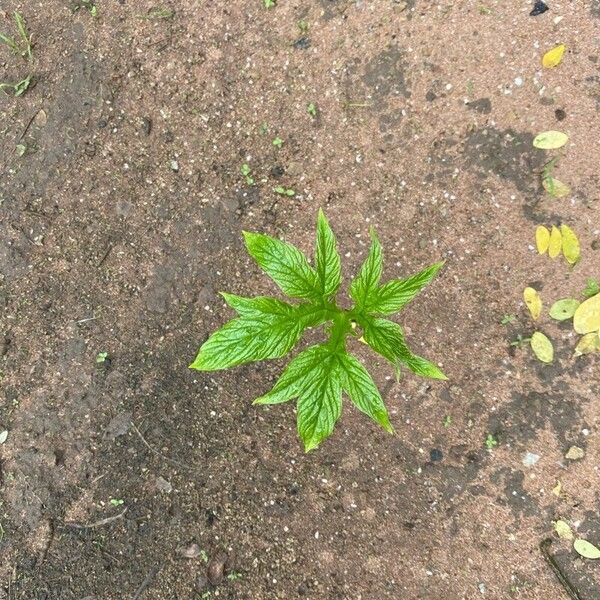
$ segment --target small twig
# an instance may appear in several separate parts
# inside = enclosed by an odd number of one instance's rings
[[[152,581],[159,571],[162,566],[154,566],[149,572],[146,576],[142,583],[138,588],[133,596],[132,600],[138,600],[142,594],[149,586]]]
[[[126,507],[122,512],[116,515],[102,519],[96,522],[90,524],[64,523],[67,525],[74,528],[79,529],[91,529],[99,527],[104,526],[123,517],[128,510]]]
[[[353,102],[349,101],[344,103],[344,108],[366,108],[371,106],[371,104],[364,102]]]
[[[76,321],[76,324],[81,324],[94,320],[98,319],[100,317],[94,316],[92,317],[86,318]]]
[[[550,554],[549,549],[553,540],[550,538],[545,538],[539,545],[540,550],[545,559],[561,584],[572,600],[583,600],[575,587],[571,583],[560,567],[553,555]]]
[[[160,452],[151,446],[146,440],[133,421],[132,420],[131,424],[134,430],[140,438],[146,447],[152,452],[166,461],[177,466],[181,467],[186,469],[193,470],[193,467],[184,463],[179,462],[164,455]]]
[[[107,248],[106,250],[99,260],[96,265],[98,268],[103,264],[109,255],[113,248],[113,246],[112,242],[110,243],[109,243]]]
[[[34,112],[34,113],[32,117],[31,117],[23,131],[19,137],[18,140],[19,141],[23,138],[29,129],[35,118],[40,111],[40,109],[39,109]]]

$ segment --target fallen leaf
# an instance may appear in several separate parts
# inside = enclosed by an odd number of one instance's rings
[[[598,351],[600,351],[600,332],[592,332],[582,336],[579,341],[576,347],[574,352],[574,356],[576,357]]]
[[[568,136],[562,132],[553,130],[549,130],[538,134],[533,141],[533,146],[539,149],[548,150],[556,149],[560,148],[566,144],[568,140]]]
[[[542,178],[542,185],[547,192],[552,196],[557,198],[565,197],[571,193],[570,187],[565,184],[559,180],[550,176]]]
[[[570,460],[578,460],[582,459],[585,455],[585,453],[583,449],[577,446],[571,446],[567,452],[565,456],[565,458],[569,459]]]
[[[543,55],[542,62],[543,67],[548,68],[552,68],[557,66],[562,60],[566,47],[564,44],[561,44],[548,51]]]
[[[581,303],[574,313],[574,320],[573,325],[576,332],[582,335],[600,330],[600,294],[597,294]]]
[[[538,360],[545,363],[552,363],[554,355],[554,352],[552,342],[542,333],[538,331],[533,333],[530,342],[531,348]]]
[[[0,445],[5,443],[8,437],[8,431],[6,430],[2,430],[4,431],[0,431]]]
[[[524,289],[523,296],[524,300],[533,319],[536,320],[538,319],[541,313],[542,309],[542,302],[541,298],[538,293],[534,288],[528,287]]]
[[[592,559],[600,559],[600,550],[594,545],[586,540],[582,539],[577,539],[574,543],[574,548],[578,554],[585,558]]]
[[[553,489],[552,488],[552,493],[559,498],[562,490],[562,483],[559,481],[557,481],[557,483]]]
[[[566,319],[572,318],[576,310],[580,304],[578,300],[571,298],[565,298],[567,299],[562,299],[555,302],[550,309],[549,313],[552,318],[559,321],[568,320]]]
[[[536,240],[536,244],[537,250],[539,254],[543,254],[547,252],[549,244],[550,238],[550,232],[545,226],[541,225],[536,228],[535,236]]]
[[[573,266],[580,260],[580,243],[574,231],[568,226],[561,223],[560,230],[562,241],[562,252],[569,264]]]
[[[574,540],[574,536],[570,526],[564,520],[560,519],[554,522],[554,528],[560,539]]]
[[[556,226],[552,226],[549,243],[548,252],[549,257],[554,259],[560,255],[562,247],[562,236],[560,231]]]

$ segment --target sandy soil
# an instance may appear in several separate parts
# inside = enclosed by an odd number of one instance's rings
[[[537,326],[553,339],[557,355],[551,366],[509,343],[535,329],[522,302],[522,288],[534,284],[548,306],[558,298],[579,295],[589,277],[600,277],[598,140],[600,136],[600,12],[597,1],[548,0],[550,11],[532,18],[530,1],[281,0],[268,11],[260,0],[199,1],[98,0],[96,18],[85,6],[73,13],[68,1],[7,2],[0,5],[0,31],[14,33],[12,11],[21,10],[35,41],[31,65],[0,46],[0,79],[15,82],[32,72],[33,82],[23,96],[0,95],[0,373],[0,429],[9,433],[0,450],[0,599],[182,599],[539,599],[600,598],[600,568],[554,534],[552,521],[562,516],[577,533],[600,546],[599,437],[600,380],[598,356],[571,357],[577,338],[570,325],[543,316]],[[284,237],[309,252],[319,206],[324,208],[340,240],[347,280],[366,256],[369,226],[376,226],[386,252],[386,277],[399,277],[446,258],[443,274],[399,317],[416,349],[444,367],[449,383],[432,382],[408,375],[397,384],[384,363],[370,356],[370,368],[384,393],[397,434],[390,437],[348,406],[331,440],[306,456],[297,438],[292,404],[265,409],[250,405],[278,376],[284,360],[203,375],[186,369],[201,342],[232,315],[218,295],[220,289],[246,295],[276,291],[244,253],[241,231],[254,230]],[[538,224],[568,223],[582,239],[582,261],[574,268],[534,252],[534,230]],[[573,189],[568,198],[552,199],[541,189],[539,172],[552,154],[532,148],[533,136],[551,128],[570,135],[555,173]],[[561,66],[543,71],[540,56],[559,42],[568,46]],[[576,593],[559,581],[539,545],[553,538],[549,553]],[[585,451],[579,461],[564,458],[572,444]],[[247,162],[256,184],[249,187],[239,170]],[[274,194],[277,184],[295,189],[295,198]],[[532,467],[522,463],[527,452],[540,456]],[[499,444],[490,450],[483,443],[491,433]]]

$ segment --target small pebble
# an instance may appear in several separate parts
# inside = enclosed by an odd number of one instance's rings
[[[311,44],[310,40],[311,39],[305,36],[304,36],[299,38],[293,42],[293,47],[296,49],[304,50],[309,48]]]
[[[197,592],[201,593],[205,591],[209,586],[209,584],[208,580],[206,576],[202,574],[201,574],[196,577],[195,584],[195,588]]]
[[[524,466],[529,467],[533,466],[534,465],[539,461],[540,457],[540,456],[536,454],[531,452],[527,452],[523,458],[522,462]]]
[[[567,452],[565,456],[565,458],[572,460],[578,460],[582,459],[585,455],[585,453],[583,449],[577,446],[571,446]]]
[[[530,16],[537,16],[542,14],[549,10],[549,9],[548,5],[544,2],[540,0],[536,0],[536,1],[532,10],[530,13]]]
[[[443,458],[443,453],[440,449],[434,448],[430,450],[430,460],[433,462],[438,462],[442,460]]]
[[[182,558],[192,559],[196,558],[201,554],[201,550],[198,544],[194,543],[186,547],[178,547],[177,552]]]
[[[555,111],[555,118],[559,121],[563,121],[566,117],[567,116],[565,111],[563,109],[557,108]]]
[[[171,160],[170,163],[170,167],[172,171],[177,172],[179,171],[179,165],[177,161],[175,160]]]

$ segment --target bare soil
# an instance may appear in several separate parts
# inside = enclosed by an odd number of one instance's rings
[[[600,387],[598,356],[571,357],[576,338],[569,323],[557,324],[545,316],[537,326],[555,341],[556,360],[548,366],[509,342],[535,329],[522,303],[522,288],[535,284],[546,302],[581,293],[587,278],[600,275],[598,140],[600,136],[600,13],[595,0],[548,0],[550,11],[532,18],[530,1],[281,0],[268,11],[260,0],[197,1],[97,0],[98,16],[65,1],[6,1],[0,7],[0,31],[13,33],[12,11],[21,10],[35,41],[32,66],[0,46],[1,81],[17,81],[31,72],[33,83],[22,97],[0,96],[0,260],[0,430],[9,430],[0,450],[0,598],[48,600],[177,599],[545,599],[600,599],[600,568],[554,535],[552,521],[564,517],[582,537],[600,545],[599,425]],[[450,382],[431,382],[408,375],[397,384],[388,366],[371,356],[370,368],[384,393],[397,434],[391,437],[348,406],[334,434],[319,450],[305,455],[296,436],[293,404],[264,409],[250,404],[274,382],[284,363],[279,361],[205,375],[186,369],[202,340],[231,316],[217,291],[249,295],[276,291],[244,253],[241,231],[254,230],[284,237],[310,252],[316,211],[323,206],[340,240],[346,278],[356,271],[366,253],[369,226],[376,226],[386,251],[386,277],[405,275],[446,258],[443,274],[400,317],[416,350],[442,365]],[[539,171],[550,155],[531,146],[535,134],[557,128],[571,136],[555,173],[574,190],[569,197],[554,201],[541,189]],[[534,252],[535,225],[569,223],[582,240],[582,260],[575,268]],[[541,54],[562,41],[568,50],[560,67],[542,71]],[[539,548],[550,537],[550,555],[579,596],[569,595]],[[581,461],[564,458],[572,444],[585,450]],[[256,185],[247,185],[239,168],[250,164]],[[277,184],[295,189],[295,198],[274,194]],[[522,464],[527,451],[540,457],[532,467]],[[491,451],[483,444],[490,433],[499,443]],[[499,324],[507,313],[517,315],[511,324]]]

